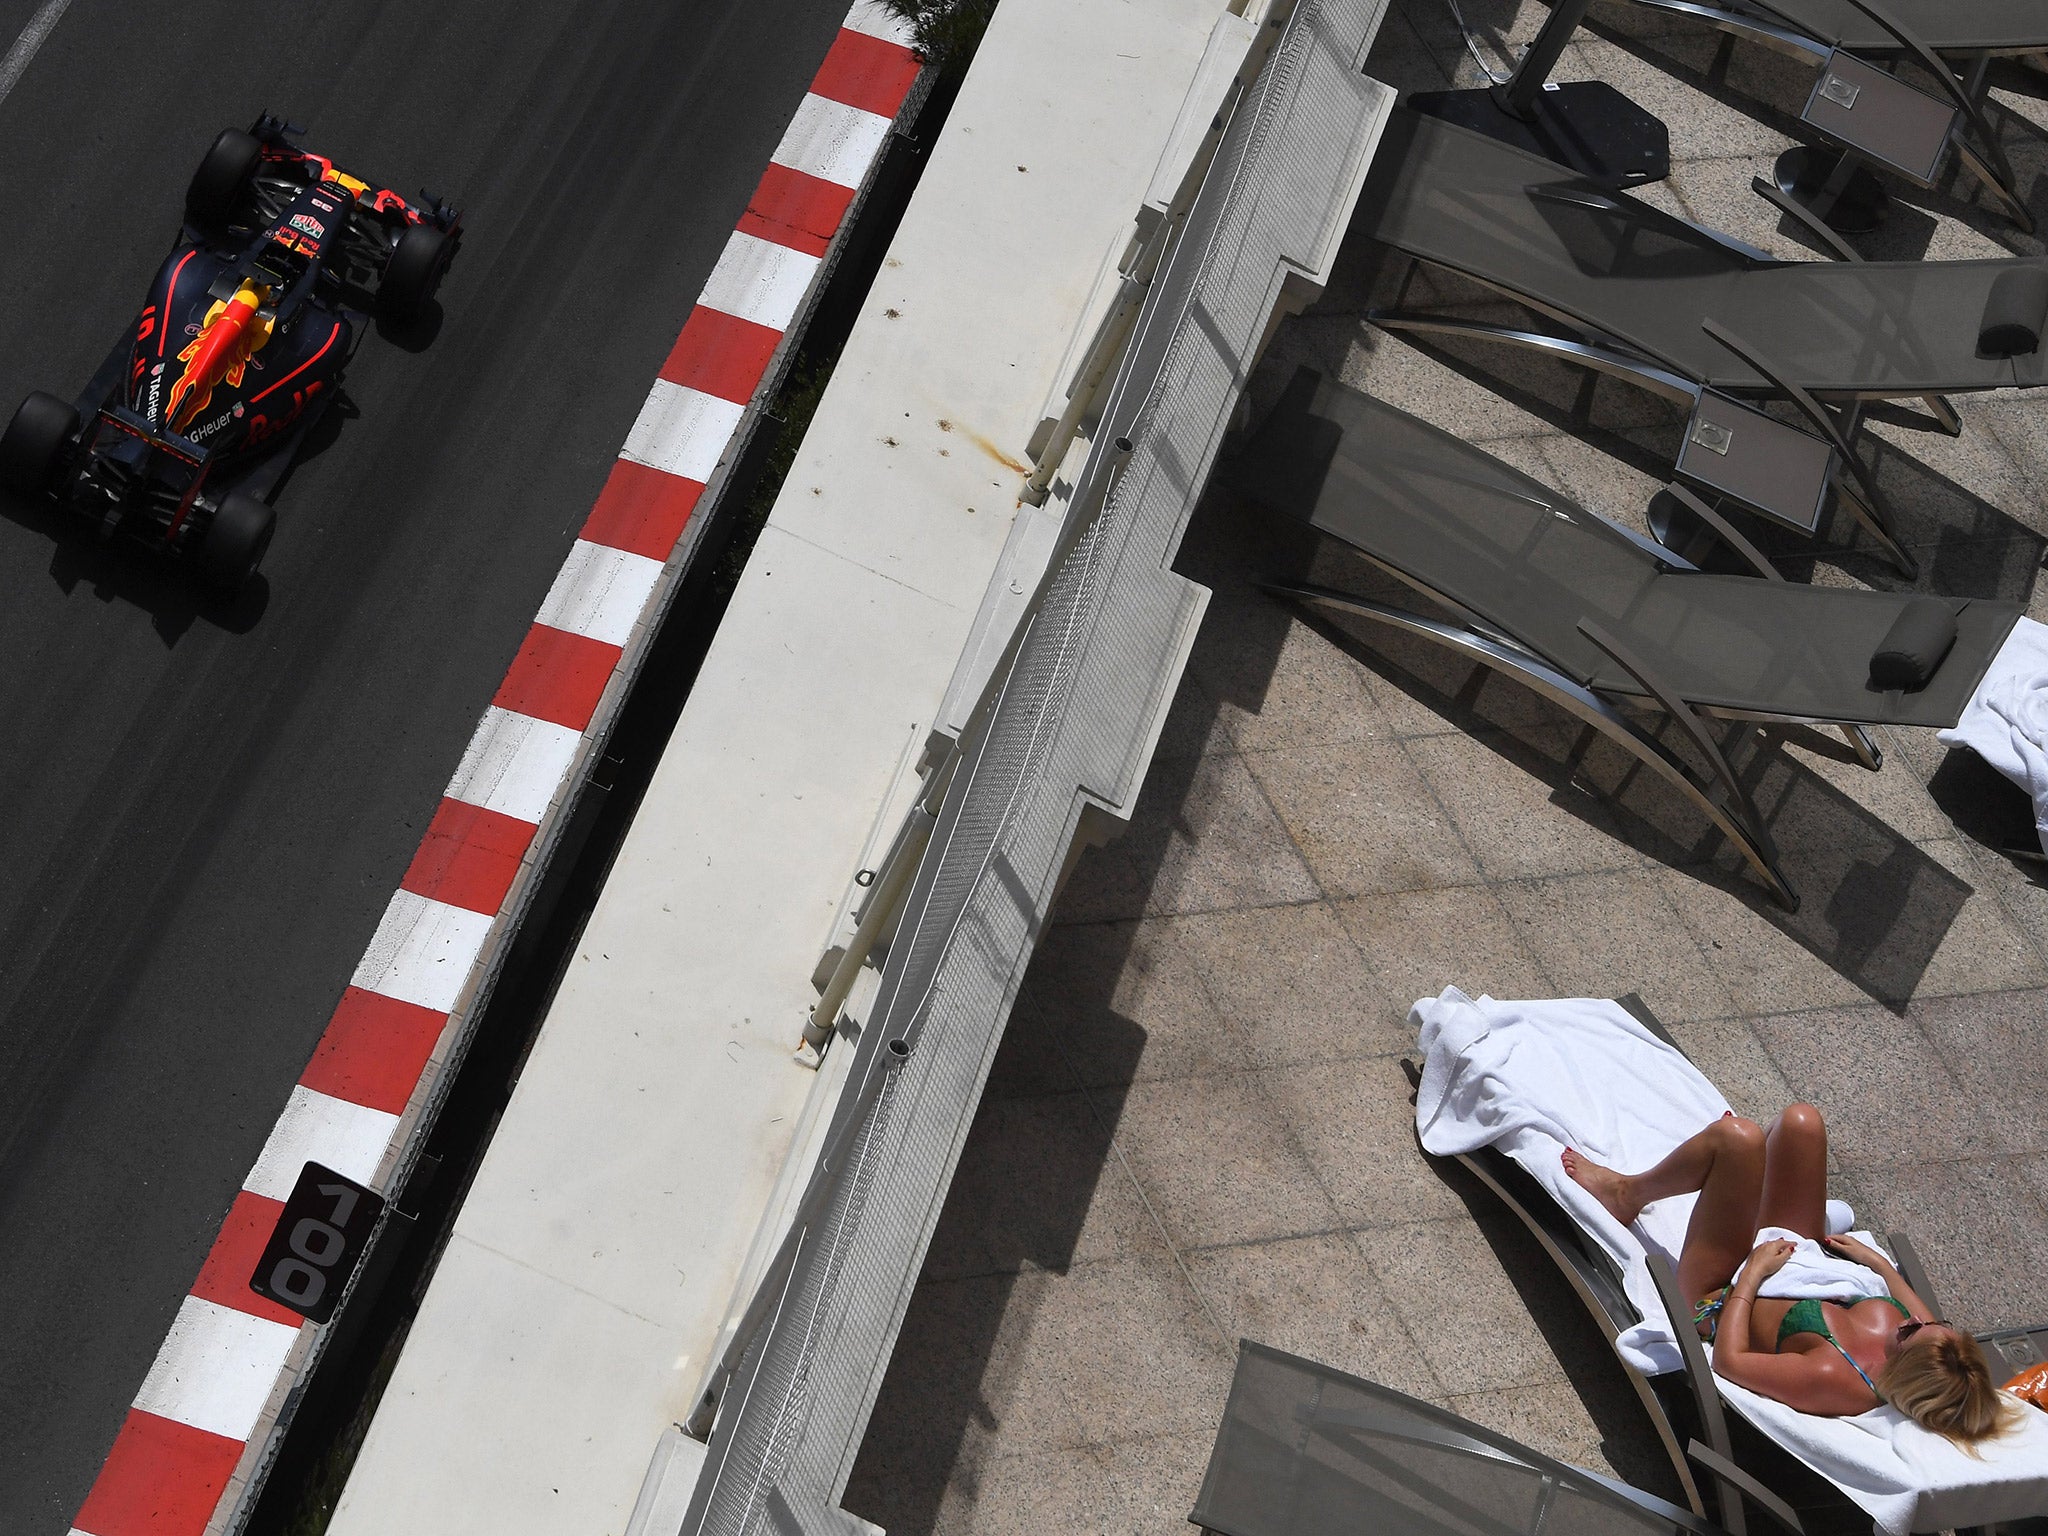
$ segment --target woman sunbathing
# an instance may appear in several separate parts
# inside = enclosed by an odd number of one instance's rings
[[[1826,1236],[1826,1127],[1818,1109],[1796,1102],[1765,1129],[1730,1113],[1694,1135],[1647,1171],[1624,1175],[1566,1149],[1565,1170],[1626,1226],[1653,1200],[1698,1192],[1676,1271],[1682,1293],[1697,1300],[1694,1320],[1702,1336],[1714,1343],[1713,1370],[1730,1381],[1810,1414],[1852,1416],[1887,1401],[1924,1427],[1965,1447],[2001,1432],[2017,1408],[1998,1392],[1976,1339],[1934,1315],[1884,1254],[1849,1236]],[[1786,1265],[1798,1245],[1786,1238],[1757,1238],[1772,1227],[1814,1239],[1828,1255],[1873,1272],[1866,1278],[1844,1269],[1841,1293],[1831,1298],[1784,1299],[1759,1296],[1760,1287]]]

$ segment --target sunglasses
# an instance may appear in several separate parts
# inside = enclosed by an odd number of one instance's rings
[[[1896,1335],[1898,1343],[1902,1346],[1912,1339],[1921,1329],[1931,1326],[1952,1327],[1948,1320],[1937,1318],[1924,1321],[1918,1320],[1910,1320],[1898,1326]]]

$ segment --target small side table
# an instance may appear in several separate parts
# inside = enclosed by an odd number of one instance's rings
[[[1952,154],[1999,199],[2022,227],[2032,233],[2034,219],[2014,188],[2011,170],[1979,108],[1930,53],[1923,58],[1952,88],[1949,99],[1927,93],[1857,56],[1835,49],[1828,53],[1800,117],[1837,149],[1797,145],[1779,156],[1774,168],[1775,187],[1759,178],[1757,188],[1806,221],[1840,233],[1863,233],[1877,226],[1887,201],[1883,187],[1863,162],[1879,165],[1926,189],[1934,186]],[[1982,154],[1972,145],[1971,128],[1985,141]]]
[[[1812,536],[1817,530],[1840,455],[1826,440],[1711,388],[1700,392],[1675,466],[1680,478],[1733,500],[1748,509]]]

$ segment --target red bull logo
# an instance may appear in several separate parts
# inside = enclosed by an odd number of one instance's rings
[[[172,386],[167,405],[169,428],[181,434],[206,406],[216,385],[240,386],[249,357],[269,339],[271,322],[259,314],[269,292],[265,286],[245,280],[228,300],[211,308],[197,337],[177,355],[185,367],[184,372]]]
[[[315,381],[302,390],[296,389],[291,392],[290,403],[274,418],[262,413],[252,413],[248,418],[244,443],[253,445],[275,435],[295,423],[324,387],[320,381]]]

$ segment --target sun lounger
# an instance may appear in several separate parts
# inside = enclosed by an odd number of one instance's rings
[[[1275,583],[1273,590],[1383,623],[1496,669],[1592,724],[1672,784],[1719,827],[1784,904],[1797,906],[1763,818],[1737,776],[1707,720],[1802,722],[1840,727],[1869,768],[1880,764],[1862,725],[1953,726],[2021,612],[2016,604],[1818,587],[1696,571],[1670,551],[1589,511],[1459,439],[1304,368],[1225,472],[1234,485],[1272,509],[1304,518],[1462,619],[1459,624],[1314,586]],[[1660,710],[1683,731],[1712,776],[1701,776],[1623,706]],[[1872,687],[1899,678],[1888,661],[1923,623],[1937,634],[1932,648],[1914,645],[1916,687]],[[1771,578],[1777,574],[1697,497],[1691,505]]]
[[[1219,1536],[1360,1536],[1364,1533],[1479,1533],[1502,1536],[1597,1532],[1620,1536],[1708,1536],[1716,1530],[1694,1513],[1612,1479],[1553,1459],[1446,1411],[1368,1380],[1244,1339],[1222,1419],[1190,1523]]]
[[[1548,1253],[1610,1343],[1660,1435],[1690,1502],[1704,1512],[1701,1472],[1725,1523],[1748,1486],[1726,1476],[1731,1465],[1764,1472],[1767,1459],[1732,1439],[1725,1403],[1766,1442],[1795,1458],[1890,1532],[1957,1527],[2048,1515],[2048,1420],[2029,1420],[1972,1459],[1882,1407],[1846,1420],[1802,1414],[1719,1379],[1690,1324],[1691,1302],[1678,1294],[1670,1260],[1681,1242],[1690,1203],[1659,1202],[1636,1227],[1623,1228],[1564,1176],[1557,1158],[1564,1140],[1597,1148],[1602,1134],[1638,1144],[1638,1156],[1669,1147],[1644,1134],[1658,1119],[1654,1099],[1669,1095],[1675,1119],[1703,1125],[1727,1107],[1639,998],[1502,1003],[1449,990],[1415,1005],[1426,1057],[1416,1114],[1424,1146],[1455,1158],[1504,1202]],[[2043,1355],[2048,1327],[2004,1330],[1978,1336],[2000,1381]],[[1527,1081],[1553,1081],[1580,1054],[1599,1063],[1583,1075],[1603,1085],[1599,1096],[1572,1103],[1567,1092],[1532,1110],[1510,1072]],[[1910,1285],[1935,1304],[1912,1244],[1896,1234],[1886,1240]],[[1464,1114],[1479,1084],[1487,1127],[1482,1134]],[[1602,1110],[1623,1115],[1618,1122],[1593,1127]]]
[[[2036,0],[1882,0],[1882,8],[1896,24],[1935,52],[1960,63],[1984,56],[2021,56],[2048,53],[2048,11]],[[1850,51],[1884,57],[1904,50],[1894,31],[1848,0],[1634,0],[1639,4],[1692,16],[1764,42],[1773,42],[1778,34],[1789,30],[1804,39],[1827,39]]]
[[[2043,315],[2024,315],[2017,331],[1993,330],[2001,356],[1983,346],[1988,323],[2034,278],[2048,282],[2048,261],[2008,258],[1943,262],[1780,262],[1637,200],[1595,187],[1568,170],[1482,135],[1400,109],[1389,122],[1352,228],[1399,251],[1480,281],[1558,323],[1570,335],[1401,310],[1374,311],[1371,318],[1386,328],[1506,342],[1615,376],[1695,407],[1694,441],[1708,400],[1715,396],[1777,398],[1789,402],[1839,455],[1843,490],[1881,517],[1874,480],[1854,451],[1861,403],[1877,399],[1926,399],[1950,430],[1960,429],[1941,396],[1955,392],[2048,384],[2048,293]],[[2031,351],[2012,351],[2033,318]]]
[[[1822,74],[1801,118],[1835,142],[1847,145],[1929,186],[1952,150],[2031,234],[2035,225],[1984,106],[1990,60],[1996,56],[2038,56],[2048,51],[2048,12],[2035,0],[1636,0],[1649,8],[1696,18],[1724,31],[1821,64]],[[1914,61],[1947,101],[1915,101],[1910,87],[1873,73],[1865,58]],[[1759,182],[1757,189],[1785,207],[1792,201],[1795,167],[1814,164],[1811,152],[1795,151],[1779,163],[1779,185]],[[1831,73],[1841,82],[1825,89]],[[1866,89],[1879,95],[1856,99]]]
[[[1581,330],[1608,371],[1685,397],[1701,386],[1747,395],[1782,396],[1793,386],[1823,398],[1896,399],[2048,383],[2048,349],[2015,356],[1983,356],[1978,337],[1993,283],[2005,272],[2048,262],[2017,258],[1927,262],[1791,262],[1774,260],[1624,194],[1599,192],[1553,163],[1435,119],[1397,110],[1382,140],[1352,228],[1407,253],[1472,277]],[[1509,333],[1504,338],[1593,364],[1574,342]],[[1702,316],[1758,354],[1750,358],[1702,328]],[[1469,327],[1491,335],[1505,328]]]

